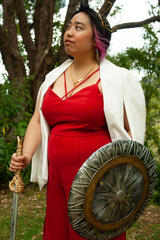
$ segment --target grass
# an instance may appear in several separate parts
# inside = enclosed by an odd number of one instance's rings
[[[34,184],[25,189],[25,193],[20,194],[18,216],[18,221],[17,236],[16,240],[42,240],[44,219],[46,206],[45,207],[46,199],[46,187],[40,192],[38,186]],[[147,207],[143,215],[136,222],[133,227],[128,230],[127,235],[127,240],[160,240],[160,206],[154,205],[152,204]],[[12,201],[12,194],[9,190],[0,190],[1,201],[0,202],[0,240],[8,240],[10,232],[11,211]]]
[[[143,214],[136,222],[131,229],[128,230],[128,240],[160,240],[160,206],[151,204],[153,205],[151,205],[148,206]]]
[[[39,240],[42,239],[45,210],[45,202],[46,202],[45,198],[46,190],[45,188],[40,192],[37,186],[36,185],[32,185],[25,190],[25,193],[20,194],[19,204],[18,217],[17,239],[18,240],[30,240],[35,239]],[[2,190],[1,193],[0,215],[0,240],[5,240],[9,239],[10,229],[11,214],[12,198],[12,194],[10,191],[6,190]]]

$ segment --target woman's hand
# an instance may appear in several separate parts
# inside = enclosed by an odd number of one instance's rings
[[[18,170],[22,170],[30,164],[31,159],[27,156],[24,155],[20,156],[17,157],[15,152],[12,156],[10,165],[9,170],[13,172],[16,172]]]

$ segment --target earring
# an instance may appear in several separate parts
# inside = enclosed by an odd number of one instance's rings
[[[95,48],[96,56],[96,60],[99,64],[99,59],[100,61],[99,57],[99,53],[97,48]]]

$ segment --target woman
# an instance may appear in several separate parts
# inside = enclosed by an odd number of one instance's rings
[[[116,66],[104,59],[108,48],[111,35],[109,25],[93,10],[89,8],[87,1],[81,1],[80,8],[72,17],[64,36],[64,40],[65,50],[70,59],[49,73],[46,78],[39,91],[37,103],[35,111],[27,129],[24,141],[23,152],[23,156],[18,157],[14,154],[11,161],[10,170],[15,171],[23,168],[30,164],[32,158],[32,168],[31,181],[38,182],[41,189],[48,181],[47,188],[47,206],[43,240],[83,240],[72,228],[69,222],[67,212],[67,203],[71,185],[80,167],[89,156],[100,147],[114,140],[123,139],[132,139],[142,142],[144,138],[145,124],[145,106],[143,93],[139,83],[131,73],[127,70]],[[126,239],[125,233],[114,239]]]

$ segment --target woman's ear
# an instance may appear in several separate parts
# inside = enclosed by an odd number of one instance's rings
[[[94,39],[93,42],[93,47],[96,48],[96,43]]]

